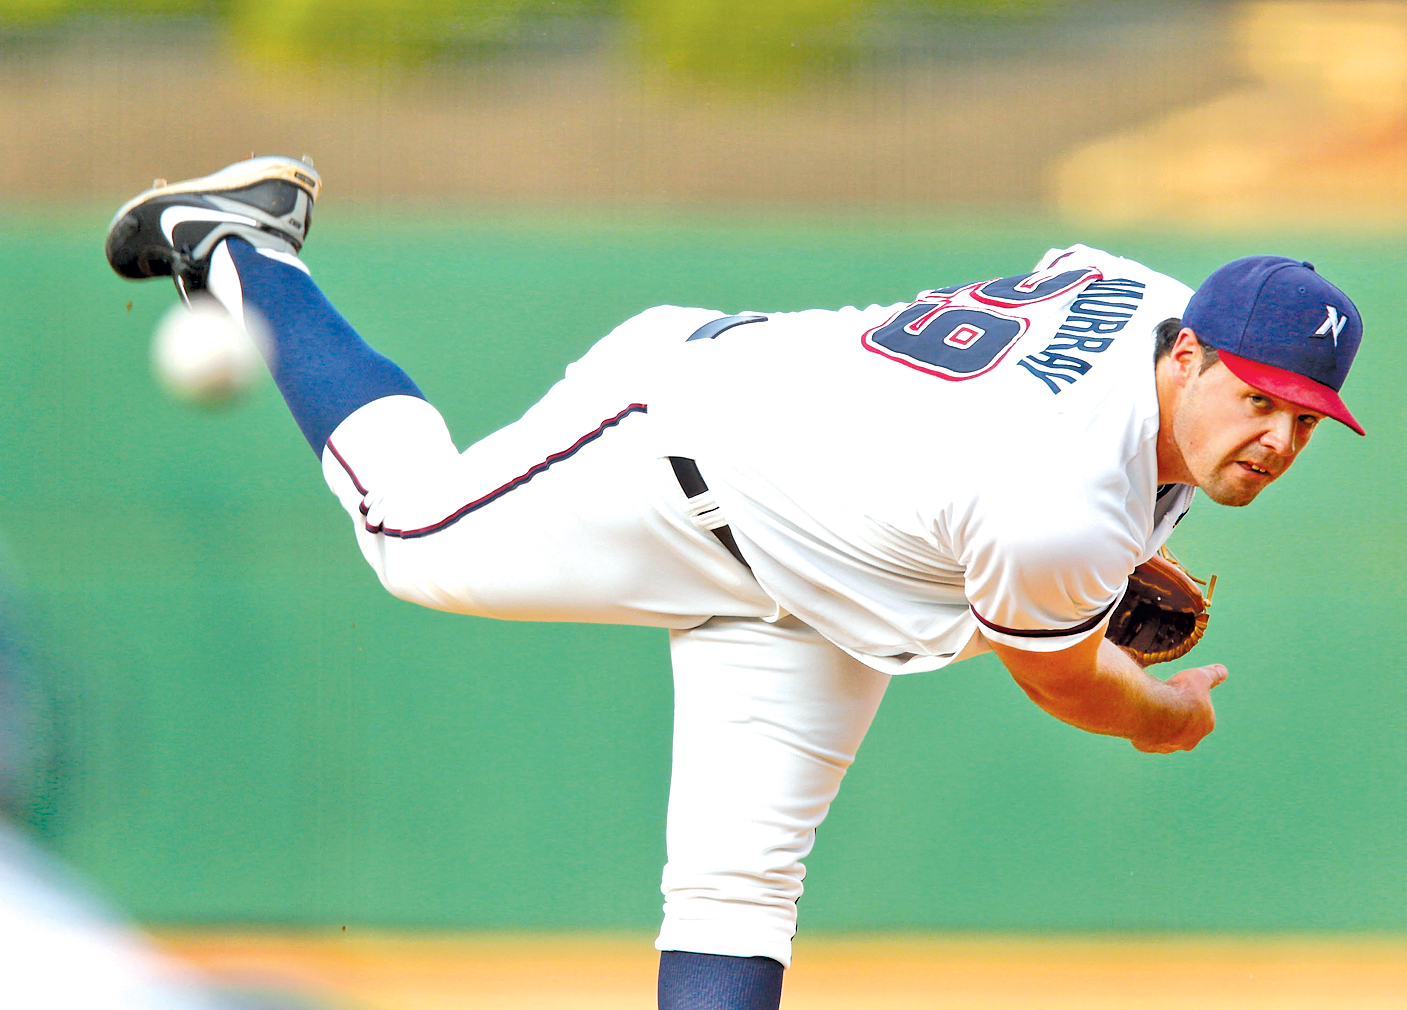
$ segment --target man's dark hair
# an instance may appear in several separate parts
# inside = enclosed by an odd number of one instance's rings
[[[1182,328],[1182,320],[1178,317],[1171,317],[1159,323],[1156,328],[1155,352],[1154,359],[1155,364],[1169,354]],[[1202,357],[1199,374],[1216,364],[1219,359],[1216,349],[1207,344],[1200,343]]]

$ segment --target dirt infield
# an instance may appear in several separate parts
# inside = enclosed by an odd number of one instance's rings
[[[1407,1006],[1407,937],[1255,939],[1195,938],[1113,938],[868,937],[861,939],[815,939],[799,942],[783,1005],[791,1010],[1106,1010],[1196,1008],[1204,1010],[1383,1010]],[[173,953],[237,984],[287,986],[329,999],[335,1005],[381,1010],[641,1010],[653,1007],[655,954],[645,936],[522,936],[362,934],[355,930],[346,933],[288,935],[165,933],[159,939]]]

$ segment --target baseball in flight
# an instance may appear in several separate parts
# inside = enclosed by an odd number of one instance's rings
[[[176,399],[203,406],[230,404],[243,398],[265,376],[264,364],[253,338],[214,299],[195,299],[190,306],[179,302],[166,313],[153,334],[151,356],[153,372],[162,387]]]

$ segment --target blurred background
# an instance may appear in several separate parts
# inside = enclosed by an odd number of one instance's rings
[[[1330,425],[1288,478],[1246,511],[1197,506],[1171,545],[1196,572],[1221,575],[1210,631],[1191,660],[1228,664],[1217,733],[1193,754],[1159,758],[1061,726],[1031,706],[990,657],[896,682],[812,856],[788,1007],[1381,1007],[1407,1004],[1407,692],[1404,676],[1403,323],[1407,270],[1407,3],[904,0],[0,0],[0,441],[4,592],[0,652],[0,785],[16,837],[63,860],[109,917],[119,908],[185,961],[248,993],[377,1008],[649,1006],[667,785],[670,693],[665,636],[646,629],[497,623],[418,610],[381,592],[271,383],[218,410],[174,402],[150,376],[149,337],[175,293],[114,278],[100,252],[109,215],[153,179],[200,175],[255,152],[312,156],[326,184],[305,258],[328,295],[372,343],[408,368],[464,445],[520,415],[592,342],[626,317],[659,302],[766,311],[902,301],[921,289],[1027,271],[1047,248],[1083,240],[1195,284],[1228,258],[1265,251],[1309,259],[1360,304],[1367,336],[1345,396],[1370,437]]]

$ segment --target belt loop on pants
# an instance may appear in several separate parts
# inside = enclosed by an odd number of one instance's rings
[[[668,458],[680,487],[687,499],[692,500],[706,494],[709,489],[693,459],[683,457],[669,456]],[[706,510],[695,517],[700,525],[706,527],[739,562],[750,569],[739,548],[729,526],[725,523],[710,525],[706,512],[718,510],[714,504],[711,509]]]

